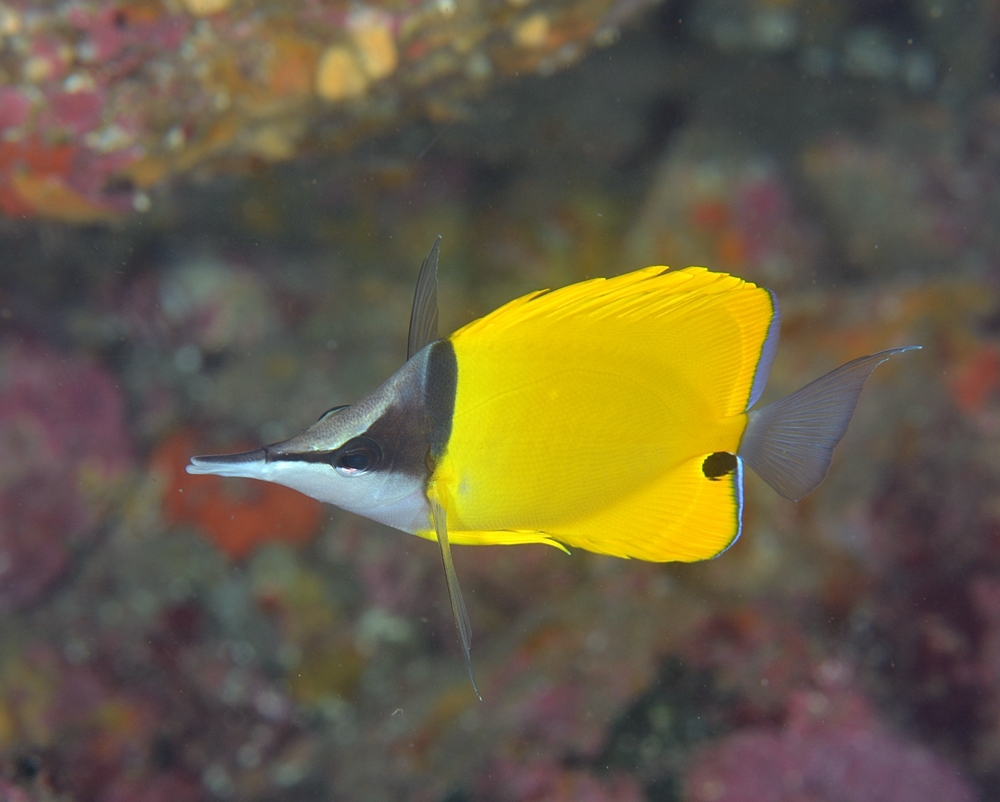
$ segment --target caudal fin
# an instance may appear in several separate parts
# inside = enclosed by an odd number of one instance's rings
[[[738,454],[749,466],[781,495],[790,499],[797,500],[815,488],[826,475],[834,449],[846,431],[865,381],[876,367],[896,354],[921,348],[909,346],[884,351],[855,359],[805,386],[783,399],[751,412]]]

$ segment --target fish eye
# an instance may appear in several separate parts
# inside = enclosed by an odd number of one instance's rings
[[[333,465],[336,471],[343,476],[350,477],[361,475],[376,470],[382,459],[382,453],[377,443],[369,438],[365,437],[357,437],[347,442],[337,451],[333,461]]]

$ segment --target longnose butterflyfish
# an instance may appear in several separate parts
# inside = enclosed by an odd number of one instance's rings
[[[779,339],[780,310],[773,292],[730,275],[696,267],[675,270],[654,266],[612,278],[595,278],[556,290],[529,293],[441,339],[438,335],[437,276],[439,237],[421,268],[412,309],[406,363],[372,394],[353,405],[335,407],[297,437],[245,453],[193,457],[188,472],[268,480],[439,544],[451,604],[470,674],[471,630],[449,545],[545,544],[649,561],[699,561],[722,554],[740,536],[745,463],[785,498],[798,499],[818,486],[848,425],[864,382],[879,364],[916,346],[889,349],[853,360],[777,402],[754,409],[767,381]]]

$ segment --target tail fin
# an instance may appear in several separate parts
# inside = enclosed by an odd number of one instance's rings
[[[876,367],[896,354],[921,348],[909,346],[883,351],[856,359],[814,381],[783,399],[751,412],[738,454],[747,464],[782,496],[796,501],[815,488],[826,475],[834,449],[845,433],[865,381]]]

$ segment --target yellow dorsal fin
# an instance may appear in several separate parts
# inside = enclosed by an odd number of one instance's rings
[[[608,343],[607,351],[627,347],[662,351],[653,362],[670,361],[669,376],[689,380],[719,417],[745,412],[775,308],[771,292],[733,276],[696,266],[672,271],[663,266],[654,266],[612,278],[596,278],[553,291],[540,291],[520,297],[455,332],[450,339],[456,344],[482,339],[481,349],[492,343],[515,342],[522,338],[534,338],[534,346],[548,349],[575,342],[593,347],[596,339],[626,338],[625,342]]]

